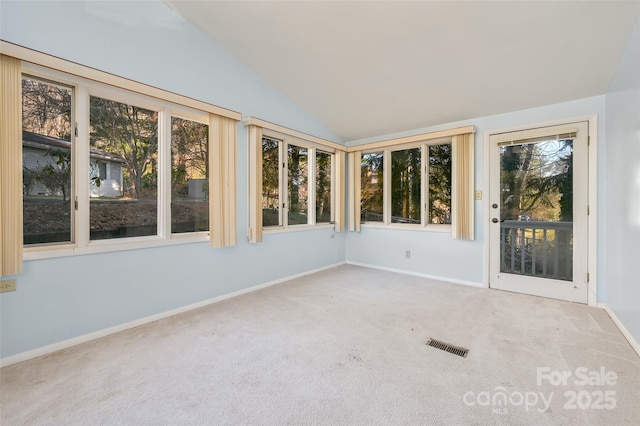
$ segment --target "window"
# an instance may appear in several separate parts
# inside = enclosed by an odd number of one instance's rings
[[[316,151],[316,223],[328,223],[332,221],[332,162],[333,156],[329,153],[320,151]]]
[[[334,154],[318,150],[314,147],[306,147],[287,142],[283,139],[265,136],[262,140],[262,223],[264,227],[287,227],[301,225],[309,225],[332,222],[332,164]],[[280,199],[280,193],[286,194],[286,201]],[[309,185],[309,181],[316,184]],[[313,176],[309,176],[311,170]]]
[[[308,149],[293,145],[287,145],[287,161],[288,167],[287,171],[288,177],[287,182],[288,194],[287,225],[297,225],[309,223],[308,204],[308,170],[309,172],[308,164],[309,160]]]
[[[361,222],[383,222],[383,193],[384,167],[383,162],[384,154],[380,152],[363,154],[361,158]]]
[[[442,144],[429,146],[428,167],[428,207],[429,211],[428,222],[432,224],[451,224],[452,175],[452,144]]]
[[[73,227],[74,189],[72,183],[73,168],[72,113],[73,88],[25,75],[22,79],[22,164],[23,186],[23,245],[73,242]]]
[[[351,207],[349,218],[349,231],[360,231],[362,223],[377,226],[392,226],[410,229],[435,229],[450,230],[453,239],[474,240],[474,126],[461,127],[365,144],[349,148],[349,203]]]
[[[171,126],[171,233],[183,233],[205,231],[209,231],[209,156],[208,125],[187,119],[172,116]]]
[[[92,167],[94,164],[98,166],[98,177],[100,180],[100,182],[107,179],[107,163],[98,160],[94,163],[92,163]]]
[[[263,220],[262,225],[266,227],[271,226],[279,226],[283,223],[280,214],[280,151],[279,147],[282,142],[278,140],[265,137],[262,140],[262,150],[263,154],[262,169],[262,214]]]
[[[11,90],[16,96],[7,109],[16,113],[2,116],[24,128],[20,138],[18,126],[10,139],[17,141],[11,152],[21,153],[22,165],[12,169],[12,177],[21,171],[24,184],[21,193],[16,194],[22,202],[22,214],[15,221],[20,223],[14,245],[26,247],[27,258],[41,258],[79,253],[107,251],[209,239],[213,248],[235,244],[235,162],[236,125],[240,114],[91,69],[12,45],[2,43],[14,56],[27,61],[15,60],[15,69],[21,77],[21,85],[8,81],[2,91]],[[2,54],[2,68],[11,69],[12,60]],[[37,66],[37,62],[45,62],[59,70]],[[216,219],[214,224],[210,224],[210,216]],[[100,83],[100,79],[116,85]]]
[[[158,112],[133,105],[99,97],[90,96],[90,146],[89,151],[90,189],[90,240],[158,235]],[[123,165],[123,181],[106,178],[107,163],[117,162]]]
[[[406,147],[390,147],[381,151],[362,153],[360,159],[360,222],[365,223],[400,224],[423,226],[451,224],[452,164],[452,150],[451,137],[446,140],[437,140]]]
[[[245,121],[249,131],[249,241],[255,243],[262,241],[263,229],[272,232],[327,227],[331,227],[338,232],[342,231],[344,212],[344,203],[340,201],[344,196],[344,171],[346,147],[252,117]]]
[[[411,148],[413,149],[400,150],[391,152],[391,223],[397,223],[420,224],[422,219],[421,196],[421,148]]]

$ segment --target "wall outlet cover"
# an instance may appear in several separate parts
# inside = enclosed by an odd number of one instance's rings
[[[17,284],[17,280],[15,279],[9,279],[11,280],[0,281],[0,293],[2,293],[16,291]]]

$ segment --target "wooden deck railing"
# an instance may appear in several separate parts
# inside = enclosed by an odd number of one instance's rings
[[[501,272],[571,281],[573,269],[572,254],[573,246],[573,222],[512,221],[508,220],[501,223],[500,236],[501,240],[500,249]]]

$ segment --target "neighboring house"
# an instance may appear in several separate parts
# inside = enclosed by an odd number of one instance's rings
[[[209,190],[208,187],[208,178],[201,178],[199,179],[189,179],[188,184],[188,198],[193,199],[200,200],[207,199]]]
[[[60,191],[49,188],[40,180],[32,176],[30,180],[27,176],[36,174],[48,165],[52,165],[59,161],[55,154],[57,150],[62,153],[68,153],[71,148],[71,142],[57,138],[27,131],[23,131],[23,167],[26,171],[24,186],[25,195],[60,195]],[[91,148],[90,153],[90,166],[91,188],[90,193],[91,197],[120,197],[122,193],[123,171],[124,159],[118,155],[97,149]],[[98,186],[93,178],[99,178],[100,185]]]

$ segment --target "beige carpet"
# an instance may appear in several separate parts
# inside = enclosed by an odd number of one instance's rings
[[[640,360],[603,310],[563,302],[497,291],[472,288],[352,266],[343,266],[157,322],[0,370],[0,422],[3,426],[42,424],[62,425],[303,424],[333,425],[338,424],[570,424],[637,425],[640,420]],[[467,359],[425,345],[431,337],[471,349]],[[536,382],[539,367],[555,381],[564,370],[572,374],[565,383]],[[584,374],[601,383],[580,383]]]

